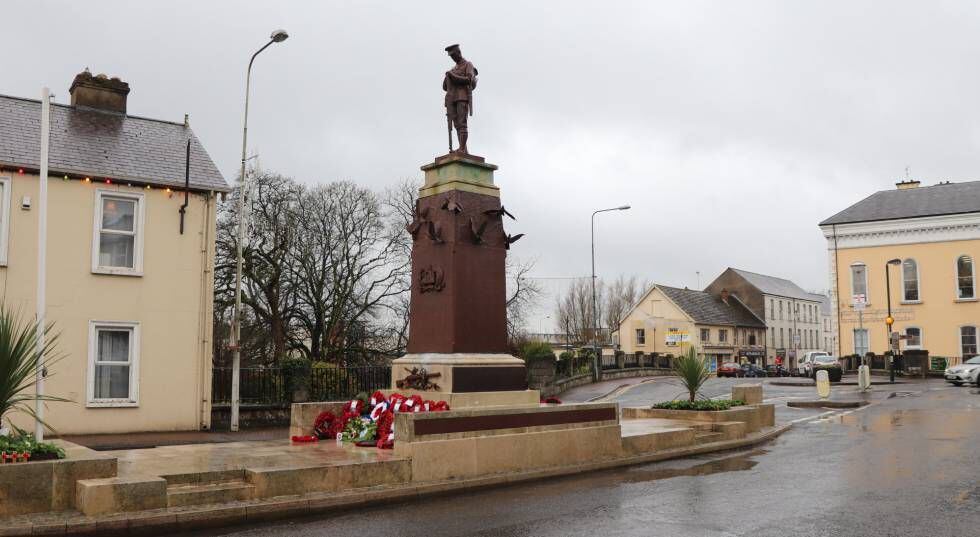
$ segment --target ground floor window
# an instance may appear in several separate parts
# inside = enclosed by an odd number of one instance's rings
[[[977,326],[964,326],[960,328],[961,349],[962,357],[964,360],[977,355],[978,351]]]
[[[853,333],[854,335],[854,353],[862,357],[866,355],[869,350],[868,329],[854,329]]]
[[[111,322],[93,321],[90,325],[90,343],[88,377],[88,406],[135,406],[138,402],[139,324],[134,322]]]

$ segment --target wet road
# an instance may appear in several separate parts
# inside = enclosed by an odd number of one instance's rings
[[[829,413],[814,411],[777,440],[753,449],[664,462],[331,515],[317,518],[193,534],[249,536],[472,536],[718,536],[980,536],[980,394],[976,388],[952,388],[937,380],[894,387],[875,387],[871,405],[862,409]]]

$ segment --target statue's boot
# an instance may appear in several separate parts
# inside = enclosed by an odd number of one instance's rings
[[[468,154],[467,145],[468,133],[464,131],[458,133],[459,143],[459,147],[457,152],[465,154]]]

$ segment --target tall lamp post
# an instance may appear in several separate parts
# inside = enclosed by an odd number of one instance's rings
[[[246,153],[250,79],[251,69],[255,59],[261,52],[274,43],[284,42],[288,37],[288,33],[284,30],[280,29],[272,32],[269,42],[256,51],[250,59],[247,70],[243,127],[243,137],[241,161],[240,178],[238,235],[236,249],[235,305],[234,306],[230,347],[233,353],[233,362],[230,427],[231,431],[239,431],[240,365],[241,360],[240,349],[240,331],[242,306],[241,301],[241,290],[243,266],[243,245],[245,238],[245,220],[244,216],[246,188]]]
[[[631,208],[628,204],[618,207],[610,208],[594,211],[591,218],[591,259],[592,271],[591,284],[593,312],[592,310],[593,322],[594,379],[598,381],[600,377],[601,363],[599,351],[598,336],[599,323],[598,318],[596,287],[595,262],[595,216],[602,212],[627,210]]]
[[[887,315],[885,321],[886,322],[887,334],[886,340],[891,347],[891,340],[892,328],[894,321],[891,310],[890,275],[889,267],[893,265],[902,265],[902,259],[891,259],[885,264],[886,284],[886,293]],[[889,364],[889,370],[890,382],[894,384],[895,378],[895,354],[893,351]]]

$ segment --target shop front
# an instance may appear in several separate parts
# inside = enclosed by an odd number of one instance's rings
[[[765,348],[757,348],[751,347],[749,348],[742,348],[738,350],[739,363],[749,363],[757,365],[761,367],[765,367]]]

